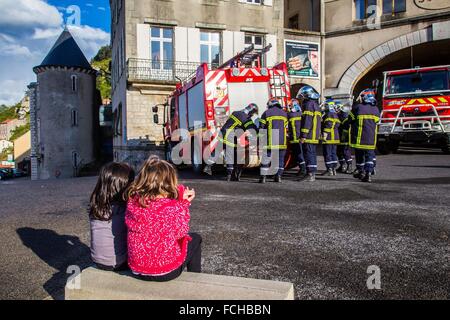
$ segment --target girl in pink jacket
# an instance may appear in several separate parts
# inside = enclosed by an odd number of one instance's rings
[[[129,188],[127,192],[128,203],[125,220],[128,230],[128,264],[133,273],[142,279],[156,281],[169,281],[179,276],[185,266],[189,272],[201,272],[201,236],[194,233],[189,233],[189,222],[190,218],[189,209],[191,203],[195,196],[195,191],[178,184],[176,169],[167,162],[151,156],[144,164],[139,174]]]

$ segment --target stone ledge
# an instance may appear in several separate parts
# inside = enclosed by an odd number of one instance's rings
[[[118,273],[104,271],[91,267],[84,270],[76,277],[80,279],[81,289],[71,289],[65,288],[65,300],[107,300],[111,299],[118,300],[294,300],[294,289],[292,283],[217,275],[184,272],[177,279],[167,282],[149,282],[133,278],[130,271]]]

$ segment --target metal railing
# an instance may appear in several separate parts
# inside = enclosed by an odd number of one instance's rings
[[[443,114],[439,114],[439,110],[450,110],[450,106],[437,107],[432,104],[418,105],[404,105],[399,108],[391,109],[383,109],[381,113],[380,118],[379,125],[388,125],[392,126],[389,133],[394,133],[399,122],[403,129],[405,122],[425,122],[429,124],[426,130],[433,130],[433,125],[439,127],[439,131],[446,132],[446,126],[450,119],[450,115]],[[414,107],[418,108],[423,107],[429,107],[431,114],[423,115],[407,115],[402,113],[403,109],[409,109]],[[386,113],[396,113],[395,118],[389,117],[384,117]]]
[[[128,80],[153,81],[163,81],[176,82],[183,81],[194,76],[196,71],[201,62],[172,61],[174,60],[155,60],[147,59],[129,58],[127,62]],[[208,64],[209,68],[211,68],[211,64]],[[212,67],[216,67],[213,64]]]

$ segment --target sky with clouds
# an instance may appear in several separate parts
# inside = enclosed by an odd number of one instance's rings
[[[23,96],[27,86],[30,82],[35,81],[36,77],[32,70],[33,67],[40,64],[62,31],[66,24],[89,61],[95,55],[100,47],[110,43],[110,17],[109,0],[0,0],[0,103],[9,105],[19,102]]]

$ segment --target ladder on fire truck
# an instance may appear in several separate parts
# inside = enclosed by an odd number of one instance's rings
[[[259,51],[254,51],[254,46],[253,44],[222,64],[217,69],[239,67],[252,65],[253,62],[256,61],[256,67],[260,68],[262,55],[268,52],[271,48],[273,44],[270,44],[261,50]],[[281,98],[282,104],[285,104],[287,95],[285,88],[286,84],[285,80],[285,76],[273,68],[270,68],[269,71],[270,79],[269,84],[271,97]]]

